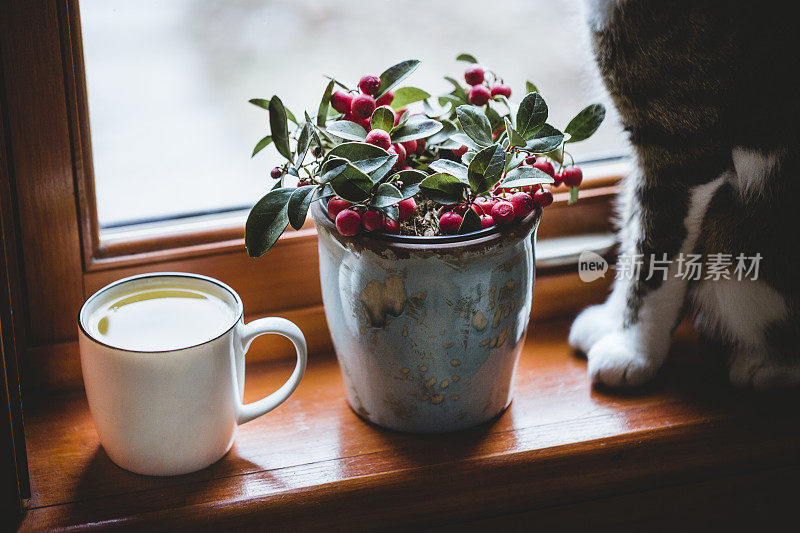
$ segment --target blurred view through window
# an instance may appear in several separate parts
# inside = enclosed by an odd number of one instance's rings
[[[450,90],[442,75],[461,77],[465,64],[454,61],[459,52],[469,52],[503,76],[513,89],[512,101],[519,102],[527,78],[536,83],[551,108],[551,123],[560,128],[585,105],[600,99],[582,22],[574,1],[530,0],[460,0],[456,2],[417,0],[144,0],[135,1],[80,0],[98,212],[102,228],[126,223],[249,207],[269,190],[268,172],[279,159],[272,146],[250,160],[252,148],[267,132],[267,112],[248,104],[249,98],[279,95],[290,110],[314,112],[326,84],[323,73],[354,82],[365,72],[377,73],[402,59],[417,58],[424,62],[406,83],[439,94]],[[616,117],[610,109],[606,123],[591,140],[574,146],[573,152],[580,158],[617,152],[622,148]]]

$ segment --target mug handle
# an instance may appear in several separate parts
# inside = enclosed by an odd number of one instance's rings
[[[278,390],[260,400],[246,404],[242,402],[235,370],[235,361],[233,362],[234,366],[233,378],[236,385],[236,414],[237,424],[243,424],[263,415],[269,412],[288,399],[298,386],[305,371],[307,360],[307,347],[305,337],[299,328],[289,320],[277,317],[264,317],[243,325],[241,332],[241,339],[243,354],[245,354],[253,340],[260,335],[273,333],[281,335],[291,340],[297,352],[297,363],[291,376]]]

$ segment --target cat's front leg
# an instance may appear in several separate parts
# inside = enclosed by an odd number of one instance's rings
[[[671,344],[672,332],[682,316],[690,277],[678,274],[681,264],[677,260],[680,254],[689,255],[694,249],[708,203],[725,178],[720,177],[710,182],[687,189],[688,199],[681,218],[674,219],[674,206],[664,202],[664,190],[644,191],[634,195],[632,215],[625,220],[627,233],[623,232],[622,260],[627,262],[630,272],[619,272],[611,298],[603,306],[612,313],[605,320],[619,320],[618,308],[613,304],[624,296],[620,326],[599,337],[586,352],[588,360],[588,371],[593,381],[611,386],[639,386],[651,380],[663,364]],[[574,327],[581,328],[585,318],[581,317]],[[577,332],[570,337],[577,342],[581,335]]]

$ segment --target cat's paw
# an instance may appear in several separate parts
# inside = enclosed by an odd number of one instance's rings
[[[577,316],[572,325],[569,335],[568,341],[571,347],[584,353],[588,353],[594,344],[604,336],[612,332],[621,328],[622,324],[621,318],[618,313],[613,311],[609,304],[593,305],[585,309]]]
[[[766,350],[740,350],[732,352],[729,367],[729,380],[734,386],[764,390],[800,386],[800,362],[793,363],[781,362],[776,361],[768,356]]]
[[[587,353],[589,374],[593,382],[615,387],[631,387],[643,385],[652,379],[658,370],[660,365],[638,349],[633,341],[632,336],[622,331],[608,333],[595,343]]]

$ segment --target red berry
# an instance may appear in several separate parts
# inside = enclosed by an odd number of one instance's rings
[[[490,215],[492,209],[496,202],[496,201],[489,198],[483,197],[478,197],[475,201],[472,208],[479,215]]]
[[[490,227],[495,225],[495,222],[492,216],[487,214],[488,215],[480,215],[481,224],[483,229]]]
[[[491,88],[491,97],[500,96],[504,96],[508,99],[511,95],[511,89],[509,85],[503,84],[498,84]]]
[[[483,85],[475,85],[468,91],[468,98],[470,103],[477,106],[482,106],[486,104],[491,98],[491,94],[489,89]]]
[[[364,75],[360,80],[358,85],[361,92],[367,95],[372,95],[376,94],[380,85],[380,78],[375,75]]]
[[[537,159],[537,157],[532,155],[525,158],[524,163],[529,165],[533,166]]]
[[[504,200],[496,203],[492,209],[491,215],[497,225],[501,226],[512,222],[515,218],[514,207],[512,203]]]
[[[417,141],[415,140],[410,140],[412,141],[408,141],[401,143],[400,143],[404,148],[406,151],[407,155],[410,154],[415,153],[417,149]]]
[[[462,145],[461,147],[456,149],[452,150],[453,154],[459,159],[468,151],[467,147]]]
[[[527,192],[517,192],[511,196],[510,201],[514,209],[514,213],[517,218],[524,218],[534,210],[535,204],[533,198]]]
[[[400,221],[406,221],[411,219],[413,215],[417,208],[416,201],[412,197],[407,199],[403,200],[398,203],[399,213],[398,217]]]
[[[564,173],[562,168],[562,171],[557,173],[554,177],[554,182],[552,185],[553,187],[557,187],[561,185],[563,183],[564,177]]]
[[[402,144],[395,143],[391,146],[398,155],[398,159],[396,165],[397,168],[400,168],[405,161],[407,156],[407,153],[405,149]],[[388,151],[391,153],[391,150]]]
[[[477,65],[472,65],[466,69],[464,74],[465,80],[469,85],[474,86],[483,83],[485,74],[484,70],[481,66]]]
[[[563,183],[569,187],[578,187],[582,182],[583,177],[582,172],[580,168],[575,166],[571,166],[566,168],[562,170]]]
[[[362,120],[370,117],[376,106],[375,99],[371,96],[365,94],[361,94],[353,98],[350,110],[351,114],[357,119]]]
[[[382,228],[384,224],[384,216],[381,212],[373,210],[369,210],[363,213],[362,219],[362,223],[364,228],[370,231],[376,231]]]
[[[330,103],[332,107],[338,112],[347,114],[350,110],[351,105],[352,101],[352,96],[348,93],[344,91],[338,90],[331,95]]]
[[[417,154],[421,154],[425,151],[426,145],[426,140],[424,139],[419,139],[415,142],[417,143],[417,148],[416,152]]]
[[[357,211],[350,209],[345,209],[338,214],[335,221],[337,229],[341,235],[348,236],[353,236],[359,233],[361,225],[361,216]]]
[[[376,106],[387,106],[391,104],[394,98],[394,94],[392,91],[388,91],[376,100]]]
[[[391,139],[389,133],[380,129],[376,129],[369,132],[366,137],[365,140],[366,143],[375,145],[387,151],[391,146]]]
[[[533,164],[534,168],[536,168],[546,173],[551,177],[555,177],[555,171],[553,166],[546,158],[542,157],[538,157]]]
[[[540,188],[534,192],[533,197],[535,204],[542,208],[546,207],[553,203],[553,195],[551,191],[543,188]]]
[[[462,216],[454,212],[450,211],[442,215],[439,220],[439,224],[440,232],[445,235],[456,234],[463,220]]]
[[[270,172],[270,176],[274,179],[278,179],[282,176],[283,172],[282,171],[279,167],[274,167]]]
[[[401,108],[395,112],[395,121],[394,125],[397,126],[400,122],[404,114],[408,112],[406,108]]]
[[[332,198],[328,201],[327,210],[328,216],[333,220],[337,219],[338,214],[344,210],[349,208],[352,204],[350,202],[340,198]]]
[[[382,230],[386,233],[391,234],[395,234],[395,235],[400,233],[400,227],[397,221],[393,220],[389,217],[385,217]]]
[[[306,186],[311,184],[311,182],[304,179],[298,182],[298,187],[301,187]]]

